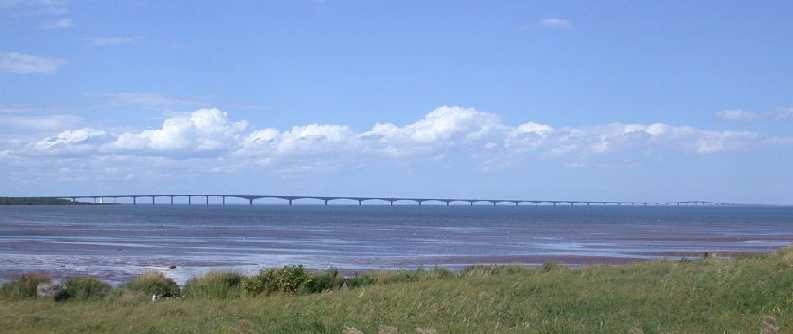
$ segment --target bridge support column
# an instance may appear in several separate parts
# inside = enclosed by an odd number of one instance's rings
[[[446,201],[446,206],[450,206],[450,202],[448,201]]]
[[[389,200],[390,206],[392,206],[394,205],[394,201],[392,199],[390,202]]]
[[[188,195],[187,198],[188,196],[188,205],[191,205],[192,203],[192,196]]]
[[[362,206],[362,200],[358,200],[358,205],[361,206]]]
[[[136,196],[132,196],[133,204],[134,205],[138,204],[136,202],[137,198]]]
[[[226,196],[221,196],[222,198],[222,206],[225,206],[226,204]]]
[[[174,196],[172,195],[168,197],[170,197],[170,205],[174,205]]]
[[[518,206],[519,204],[519,202],[514,202],[515,206]]]
[[[323,200],[324,202],[324,206],[327,206],[328,204],[328,200],[327,199]]]
[[[249,200],[249,205],[253,206],[251,205],[253,205],[253,200],[251,197]]]
[[[474,204],[474,202],[473,201],[469,201],[469,206],[473,206]]]
[[[151,199],[152,205],[155,205],[155,196],[151,196]]]
[[[493,201],[491,202],[494,207],[497,205],[497,202]]]
[[[205,205],[208,206],[209,206],[209,196],[207,196],[209,195],[205,196]]]
[[[289,199],[288,202],[289,202],[289,206],[293,206],[293,199]]]

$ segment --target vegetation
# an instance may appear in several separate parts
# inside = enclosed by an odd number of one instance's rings
[[[9,333],[198,333],[623,333],[788,333],[793,331],[793,248],[774,253],[730,260],[713,257],[698,261],[650,262],[619,266],[597,266],[573,269],[551,264],[535,269],[512,266],[475,266],[461,271],[433,270],[372,272],[344,280],[336,271],[311,273],[298,266],[263,271],[251,277],[230,273],[212,273],[190,280],[182,290],[181,297],[151,302],[151,296],[119,293],[84,299],[70,298],[65,304],[42,299],[3,296],[0,300],[0,328]],[[130,291],[131,286],[151,286],[131,283],[117,290]],[[5,286],[22,286],[15,280],[3,287],[1,291],[12,291]],[[150,275],[140,282],[161,282]]]
[[[37,296],[37,284],[50,282],[50,278],[48,275],[39,273],[28,273],[22,275],[16,279],[0,287],[0,296],[7,299],[30,298]]]
[[[139,292],[147,296],[157,295],[163,297],[176,297],[180,295],[180,289],[176,282],[171,279],[166,277],[163,273],[157,272],[147,272],[121,287],[122,290],[126,290],[134,292]]]
[[[241,296],[241,290],[240,285],[244,276],[238,273],[216,272],[210,272],[203,276],[190,279],[185,285],[183,292],[184,296],[194,298],[232,298]]]
[[[94,300],[98,300],[107,297],[110,293],[112,288],[110,285],[92,277],[76,277],[65,280],[62,293],[55,296],[55,299],[59,301],[70,300],[81,300],[85,301]]]
[[[59,205],[74,204],[69,200],[65,199],[42,197],[0,197],[0,205]]]

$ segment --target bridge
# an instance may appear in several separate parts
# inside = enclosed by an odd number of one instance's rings
[[[386,197],[327,196],[299,195],[262,195],[240,194],[119,194],[115,195],[84,195],[50,196],[38,197],[44,199],[66,199],[75,204],[89,202],[97,204],[104,203],[107,198],[115,203],[120,199],[126,199],[133,205],[137,205],[142,200],[156,206],[158,198],[169,198],[169,204],[173,205],[176,198],[186,198],[188,206],[194,204],[193,198],[200,200],[196,204],[210,205],[213,198],[212,204],[226,205],[227,199],[232,198],[247,200],[249,205],[254,205],[254,200],[265,199],[278,199],[283,200],[291,206],[298,200],[319,200],[327,206],[329,202],[343,200],[357,202],[360,207],[365,202],[378,202],[392,206],[396,203],[404,202],[416,204],[420,206],[425,203],[439,204],[449,206],[455,203],[467,204],[471,206],[482,203],[489,204],[493,206],[506,204],[518,206],[524,204],[532,205],[569,206],[590,206],[595,205],[606,206],[610,205],[615,206],[731,206],[737,204],[702,201],[649,202],[629,201],[584,201],[562,200],[533,200],[499,199],[445,198]]]

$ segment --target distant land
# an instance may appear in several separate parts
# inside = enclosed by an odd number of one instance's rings
[[[86,204],[84,203],[73,203],[72,201],[65,199],[52,198],[40,197],[0,197],[0,205],[61,205]]]

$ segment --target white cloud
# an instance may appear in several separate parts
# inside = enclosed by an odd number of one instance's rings
[[[232,122],[228,119],[228,114],[217,109],[201,109],[192,113],[180,115],[165,120],[160,129],[143,131],[134,133],[124,133],[118,136],[114,142],[110,143],[109,148],[113,150],[131,150],[142,151],[146,150],[163,151],[214,151],[234,148],[239,143],[242,133],[248,126],[246,121]]]
[[[54,153],[58,154],[80,152],[92,151],[96,149],[105,141],[107,133],[106,131],[88,128],[82,128],[84,129],[68,130],[64,131],[54,136],[45,138],[37,142],[33,145],[36,152],[47,153]]]
[[[59,67],[65,63],[63,59],[36,56],[13,52],[0,52],[0,72],[7,72],[24,74],[27,73],[54,73]]]
[[[635,161],[635,155],[682,153],[697,155],[739,150],[755,146],[788,144],[789,140],[782,138],[768,138],[756,133],[744,131],[715,131],[661,123],[639,124],[617,122],[586,127],[558,127],[536,122],[527,122],[515,125],[506,124],[495,114],[458,106],[441,106],[414,122],[400,126],[392,123],[378,123],[364,131],[357,131],[346,124],[307,124],[284,130],[269,128],[251,129],[247,121],[233,121],[228,114],[217,109],[201,109],[191,113],[176,114],[166,119],[158,129],[117,132],[86,128],[62,132],[29,145],[8,146],[14,156],[71,155],[81,154],[87,159],[102,157],[114,165],[145,157],[163,159],[214,159],[215,163],[229,164],[238,167],[261,165],[277,168],[313,169],[331,166],[357,166],[379,160],[442,160],[448,157],[463,156],[473,160],[472,164],[488,169],[511,165],[513,161],[524,159],[557,159],[564,163],[580,164],[585,160],[622,154],[626,161]]]
[[[116,46],[130,43],[134,41],[134,38],[125,36],[105,36],[101,37],[93,37],[87,39],[90,45],[95,46]]]
[[[359,136],[369,144],[367,149],[395,156],[400,156],[413,154],[424,151],[430,151],[444,146],[467,145],[473,142],[486,139],[497,131],[501,131],[504,126],[495,114],[482,112],[473,109],[453,106],[441,106],[414,123],[400,127],[391,123],[377,123],[370,130],[363,133]]]
[[[717,116],[722,119],[729,120],[753,120],[759,117],[758,113],[745,111],[738,109],[733,109],[731,110],[725,110],[717,113]]]
[[[542,27],[554,29],[570,29],[573,27],[572,22],[567,19],[561,18],[544,18],[540,20],[539,19],[539,23]]]
[[[64,29],[68,29],[72,27],[73,26],[73,22],[71,19],[67,18],[61,18],[56,20],[43,23],[41,26],[42,29],[55,30]]]

